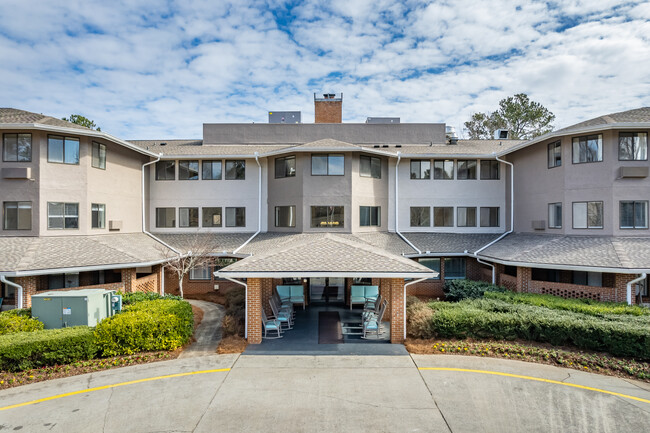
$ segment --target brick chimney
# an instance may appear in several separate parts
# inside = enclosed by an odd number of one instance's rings
[[[331,93],[327,93],[320,97],[314,94],[315,113],[315,123],[342,123],[342,93],[338,95]]]

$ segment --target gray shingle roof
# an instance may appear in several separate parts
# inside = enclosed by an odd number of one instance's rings
[[[21,124],[39,124],[80,129],[86,130],[90,130],[89,128],[59,119],[41,114],[12,108],[0,108],[0,124],[12,124],[16,123]]]
[[[404,236],[423,252],[429,251],[432,254],[457,253],[463,253],[466,251],[472,253],[500,236],[500,234],[481,234],[441,233],[407,233],[401,232]]]
[[[196,244],[209,246],[215,254],[226,252],[231,253],[253,235],[250,233],[191,233],[174,234],[164,233],[152,233],[158,238],[181,252],[186,252],[192,250]]]
[[[642,107],[640,108],[634,109],[621,112],[613,113],[601,116],[578,123],[559,130],[556,132],[569,132],[573,130],[577,130],[588,127],[604,126],[615,123],[646,123],[650,122],[650,107]]]
[[[198,139],[189,139],[187,140],[129,140],[129,142],[155,153],[162,153],[166,156],[178,156],[195,155],[218,156],[241,155],[253,155],[256,151],[260,154],[282,149],[287,148],[287,145],[260,145],[234,144],[204,145],[202,140]],[[167,143],[162,146],[161,143]]]
[[[454,145],[443,144],[423,145],[404,145],[400,148],[389,147],[391,151],[400,151],[403,156],[422,156],[469,155],[487,155],[504,151],[519,144],[524,142],[524,140],[458,140],[458,144]]]
[[[504,261],[511,262],[584,267],[599,267],[615,269],[650,269],[650,237],[577,236],[561,235],[541,235],[516,233],[509,235],[492,246],[482,251],[479,255]]]
[[[165,247],[144,233],[133,233],[131,234],[113,234],[89,236],[17,237],[0,237],[0,271],[4,272],[25,271],[33,271],[47,269],[60,269],[76,267],[117,265],[122,264],[162,261],[165,257]]]

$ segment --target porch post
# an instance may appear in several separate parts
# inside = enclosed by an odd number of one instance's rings
[[[260,344],[262,341],[262,325],[261,321],[262,305],[262,279],[258,278],[249,278],[246,285],[248,286],[246,303],[248,322],[248,344]]]
[[[391,332],[391,343],[404,343],[404,307],[405,303],[404,292],[404,279],[394,278],[390,280],[390,308],[391,316],[390,314]]]

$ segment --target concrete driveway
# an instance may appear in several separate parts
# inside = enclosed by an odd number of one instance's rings
[[[20,387],[0,392],[0,431],[104,432],[300,432],[304,431],[377,432],[436,431],[445,432],[520,432],[525,431],[626,432],[647,431],[650,427],[650,385],[643,383],[530,363],[458,356],[257,356],[212,355],[129,367]]]

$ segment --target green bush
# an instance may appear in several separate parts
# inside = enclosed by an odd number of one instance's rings
[[[31,317],[31,306],[30,308],[14,309],[8,310],[1,312],[0,311],[0,316],[5,315]]]
[[[511,304],[497,299],[476,299],[462,301],[454,304],[445,302],[433,302],[427,305],[432,309],[429,332],[423,328],[414,337],[429,338],[436,336],[447,338],[493,338],[499,340],[521,339],[561,345],[569,344],[579,348],[609,353],[613,355],[632,357],[640,359],[650,359],[650,332],[647,326],[621,316],[621,320],[608,320],[583,314],[522,304]]]
[[[457,302],[464,299],[475,299],[483,297],[484,293],[489,292],[506,292],[505,288],[481,281],[475,281],[463,279],[446,280],[445,282],[443,290],[445,294],[445,300],[451,302]]]
[[[617,315],[650,316],[650,309],[637,306],[629,306],[624,303],[602,302],[586,299],[567,299],[551,295],[528,293],[519,293],[507,292],[499,293],[495,292],[485,293],[486,298],[502,300],[509,303],[533,305],[543,307],[554,309],[565,310],[594,316]]]
[[[16,311],[16,313],[5,312],[0,315],[0,335],[11,334],[22,332],[29,332],[42,330],[44,326],[42,322],[34,318],[20,310],[9,310],[12,311]]]
[[[125,307],[123,312],[104,320],[98,324],[95,330],[95,335],[98,347],[104,356],[112,356],[126,354],[131,354],[141,351],[173,350],[187,343],[193,333],[194,320],[191,305],[187,302],[174,299],[155,299],[157,300],[139,301]]]
[[[97,352],[97,348],[92,329],[88,327],[72,327],[68,328],[25,332],[0,336],[0,370],[18,371],[45,366],[70,363],[82,360],[92,359]]]
[[[180,296],[171,295],[167,294],[163,296],[157,293],[151,292],[141,292],[125,293],[119,292],[122,296],[122,305],[125,306],[134,304],[140,302],[147,301],[164,299],[183,300]]]

